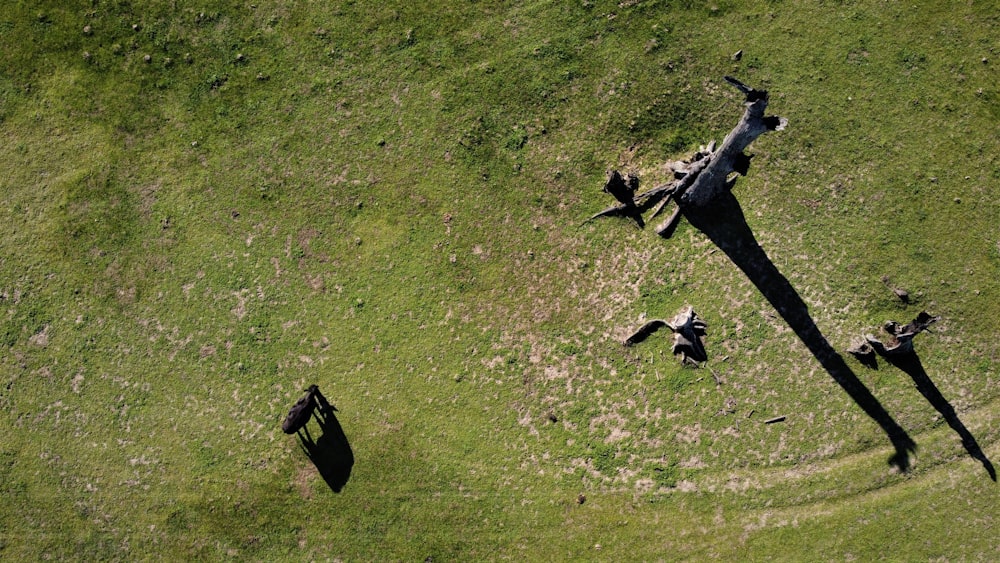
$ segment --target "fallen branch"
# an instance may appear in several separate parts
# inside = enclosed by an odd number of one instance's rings
[[[721,378],[715,370],[710,368],[710,372],[717,386],[722,386],[723,382]]]
[[[707,361],[707,353],[705,349],[703,340],[706,334],[707,324],[696,314],[691,306],[686,306],[679,313],[669,320],[656,319],[646,322],[622,343],[626,346],[633,346],[644,341],[650,336],[662,328],[667,327],[673,332],[673,341],[672,351],[674,355],[680,355],[682,363],[689,363],[697,367],[699,363]]]
[[[674,233],[680,221],[681,215],[681,208],[677,207],[669,218],[658,227],[656,233],[663,238],[670,238]]]

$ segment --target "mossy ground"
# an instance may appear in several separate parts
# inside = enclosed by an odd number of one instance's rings
[[[759,138],[750,174],[735,189],[759,242],[810,307],[817,324],[837,350],[889,319],[907,321],[923,308],[944,318],[916,344],[927,372],[991,459],[998,460],[1000,212],[993,187],[1000,178],[1000,33],[996,3],[870,2],[359,2],[209,1],[193,9],[173,1],[17,2],[0,16],[0,409],[0,554],[14,558],[478,559],[996,559],[996,486],[905,374],[883,363],[876,372],[851,362],[856,374],[919,445],[909,474],[890,470],[888,439],[826,373],[743,275],[697,231],[685,224],[669,242],[616,221],[580,223],[611,202],[600,190],[606,168],[636,169],[648,187],[666,174],[662,165],[724,135],[740,116],[740,98],[720,79],[727,73],[772,93],[770,110],[789,119],[789,129]],[[279,422],[302,389],[316,382],[337,408],[356,461],[344,491],[332,493]],[[690,303],[709,324],[709,365],[725,380],[717,387],[709,371],[681,368],[663,339],[625,350],[619,342],[644,318],[670,315]],[[915,297],[905,306],[888,290],[884,277]]]

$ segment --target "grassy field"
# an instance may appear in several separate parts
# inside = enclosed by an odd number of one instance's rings
[[[666,241],[621,221],[582,222],[613,201],[600,191],[607,169],[634,170],[647,188],[668,176],[664,165],[727,133],[743,110],[739,93],[721,80],[726,73],[772,93],[769,110],[790,120],[788,128],[755,141],[753,166],[734,191],[762,248],[803,299],[822,334],[840,351],[889,319],[906,322],[925,309],[943,319],[914,342],[925,373],[989,460],[1000,464],[1000,202],[1000,6],[994,1],[691,2],[657,0],[536,2],[376,2],[40,0],[13,2],[0,19],[0,559],[499,560],[1000,560],[997,486],[934,402],[902,371],[882,361],[874,371],[847,357],[851,370],[916,444],[907,473],[891,467],[888,436],[835,382],[740,270],[686,222]],[[335,405],[355,463],[342,490],[335,493],[280,423],[302,389],[315,382]],[[661,336],[630,349],[620,342],[645,319],[671,316],[688,303],[709,323],[707,369],[683,368]],[[901,304],[888,286],[909,290],[913,303]]]

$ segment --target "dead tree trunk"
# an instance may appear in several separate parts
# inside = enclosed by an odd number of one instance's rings
[[[745,175],[751,158],[744,151],[755,139],[766,132],[784,129],[788,122],[785,118],[764,115],[768,102],[768,91],[754,89],[730,77],[724,77],[727,81],[745,94],[745,112],[737,125],[727,136],[719,148],[705,157],[709,161],[691,185],[679,197],[675,196],[681,207],[702,207],[708,205],[724,191],[730,190],[733,184],[730,180],[730,175],[734,173]]]
[[[755,139],[766,132],[784,129],[787,124],[786,118],[764,115],[769,100],[767,91],[754,89],[729,76],[724,79],[745,94],[745,110],[742,118],[717,149],[714,141],[694,155],[690,161],[675,169],[675,180],[636,195],[639,179],[630,175],[624,177],[618,170],[609,171],[604,191],[613,195],[620,202],[592,216],[587,221],[603,217],[629,217],[641,228],[645,225],[642,214],[653,209],[653,218],[661,212],[665,203],[672,199],[678,204],[678,209],[657,228],[657,233],[664,238],[670,238],[684,212],[706,208],[721,195],[730,191],[736,180],[733,174],[746,175],[753,155],[746,154],[745,150]]]
[[[912,354],[914,350],[912,340],[918,334],[928,329],[930,325],[940,320],[940,316],[931,316],[925,311],[919,314],[913,321],[905,325],[890,321],[885,323],[883,330],[890,335],[890,341],[888,347],[872,335],[866,335],[865,340],[876,352],[883,356]]]

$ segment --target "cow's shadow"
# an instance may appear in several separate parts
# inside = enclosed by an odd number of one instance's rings
[[[968,455],[981,463],[993,481],[997,481],[996,471],[993,465],[981,448],[972,433],[967,429],[958,416],[954,408],[935,385],[923,366],[919,356],[913,351],[895,354],[887,352],[883,346],[876,345],[875,349],[886,362],[899,369],[911,377],[917,389],[925,398],[941,415],[947,423],[959,436]]]
[[[910,454],[916,450],[916,443],[885,409],[825,338],[811,317],[807,306],[791,284],[779,271],[758,243],[735,196],[727,190],[710,205],[700,208],[684,208],[683,213],[692,225],[702,232],[738,266],[782,317],[831,377],[885,433],[895,450],[889,462],[903,471],[909,470]]]
[[[319,424],[321,432],[318,438],[314,439],[309,431],[307,423],[298,433],[301,447],[332,491],[339,493],[349,480],[354,463],[354,455],[348,439],[334,413],[336,409],[328,404],[324,400],[314,416]]]

